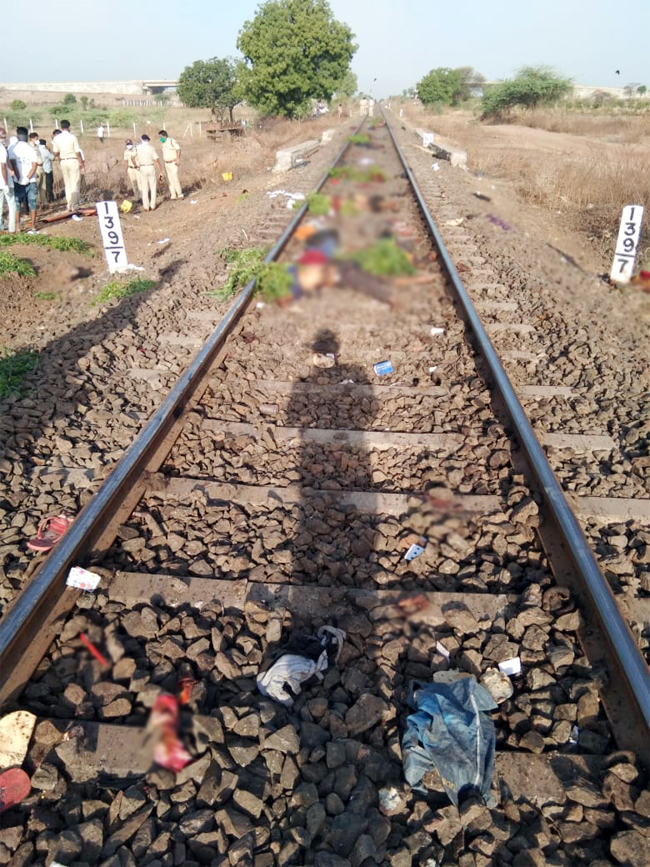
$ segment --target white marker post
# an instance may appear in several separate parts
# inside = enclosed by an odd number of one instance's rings
[[[633,275],[634,265],[642,224],[644,208],[639,205],[630,205],[623,209],[620,227],[616,245],[616,250],[610,278],[613,282],[622,283],[628,283]]]
[[[117,204],[115,201],[103,201],[96,203],[96,205],[102,240],[108,264],[109,272],[113,273],[126,270],[128,266],[127,258]]]

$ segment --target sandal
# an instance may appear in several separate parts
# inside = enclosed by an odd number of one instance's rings
[[[28,775],[22,769],[14,768],[0,774],[0,813],[14,806],[22,801],[30,794],[31,788],[31,781]]]
[[[31,550],[39,552],[48,552],[57,544],[72,524],[74,519],[63,513],[56,516],[46,518],[39,526],[38,532],[36,538],[31,540],[27,543],[27,547]]]

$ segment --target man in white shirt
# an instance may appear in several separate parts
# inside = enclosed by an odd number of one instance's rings
[[[10,147],[8,154],[15,175],[14,190],[16,202],[16,223],[17,231],[20,232],[21,205],[26,202],[28,206],[31,219],[29,234],[36,234],[37,202],[38,198],[37,185],[37,172],[38,164],[35,152],[28,142],[28,130],[24,127],[17,127],[17,134],[18,141]]]
[[[16,227],[16,205],[14,193],[14,184],[11,166],[9,164],[8,155],[5,143],[6,131],[4,128],[0,128],[0,231],[5,231],[4,216],[4,204],[6,201],[8,214],[8,229],[9,233],[15,233]]]
[[[39,147],[43,162],[42,166],[43,170],[43,175],[45,183],[45,198],[48,204],[54,202],[53,185],[53,165],[54,155],[47,146],[46,140],[41,138],[39,141]],[[39,195],[43,192],[39,187]]]
[[[97,136],[100,142],[103,143],[104,139],[104,129],[103,124],[100,124],[97,129]]]
[[[64,119],[61,123],[61,132],[53,140],[52,149],[54,154],[59,157],[64,182],[67,206],[68,211],[76,211],[79,205],[81,177],[85,172],[85,166],[77,138],[70,131],[70,122]]]

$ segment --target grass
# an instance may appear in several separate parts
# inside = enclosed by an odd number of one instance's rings
[[[361,250],[347,257],[355,262],[365,271],[376,276],[392,276],[411,275],[416,273],[416,269],[412,264],[406,252],[391,237],[379,241],[370,247]]]
[[[266,253],[266,249],[253,247],[244,249],[223,248],[219,253],[229,266],[229,273],[226,284],[207,294],[224,301],[232,297],[252,280],[256,280],[255,294],[260,294],[268,301],[273,301],[289,294],[293,279],[285,266],[275,262],[269,263],[262,262]]]
[[[0,250],[0,278],[12,274],[16,274],[20,276],[31,277],[37,275],[34,267],[28,262],[15,256],[13,253],[5,250]]]
[[[26,350],[13,351],[5,347],[0,352],[0,398],[6,398],[13,394],[19,395],[23,392],[22,383],[26,375],[34,370],[38,363],[38,353]]]
[[[320,193],[312,192],[307,195],[308,211],[314,216],[325,216],[330,212],[332,205],[332,201],[331,197]],[[294,207],[300,208],[304,202],[295,202]]]
[[[61,236],[33,235],[29,235],[25,233],[19,234],[9,234],[0,236],[0,247],[6,247],[18,244],[31,245],[43,247],[63,252],[72,251],[79,253],[83,255],[94,256],[93,250],[88,243],[80,239]]]
[[[137,277],[125,283],[117,277],[105,285],[92,302],[94,306],[116,299],[123,299],[148,290],[152,288],[156,285],[156,281]]]
[[[373,165],[366,169],[360,169],[350,165],[344,165],[342,166],[337,166],[329,170],[329,176],[335,179],[346,180],[362,183],[366,183],[374,181],[385,182],[387,179],[387,175],[380,167]]]
[[[42,291],[34,293],[35,300],[44,301],[49,301],[60,300],[61,296],[59,292],[53,291]]]
[[[367,145],[370,141],[370,137],[365,133],[358,133],[347,137],[347,142],[354,145]]]

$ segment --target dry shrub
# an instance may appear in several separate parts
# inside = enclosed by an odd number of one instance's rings
[[[585,113],[554,109],[537,109],[513,115],[512,121],[520,125],[561,133],[598,138],[608,141],[635,144],[650,140],[650,111],[641,115]]]

